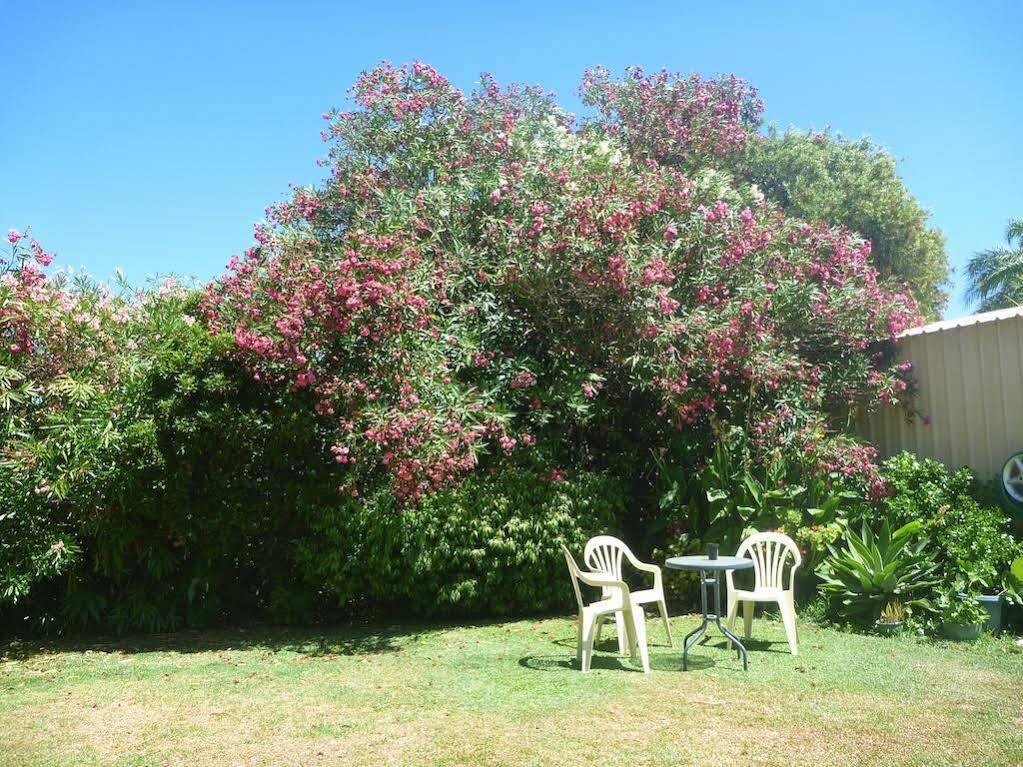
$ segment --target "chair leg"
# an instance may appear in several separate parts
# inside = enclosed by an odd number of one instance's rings
[[[658,604],[660,613],[664,624],[668,640],[669,646],[673,645],[672,635],[670,622],[666,605],[665,599],[662,597]]]
[[[727,598],[727,612],[726,625],[730,631],[734,632],[734,627],[737,616],[738,608],[738,601],[730,591]],[[733,645],[732,641],[729,638],[728,643],[728,649],[731,650]]]
[[[580,620],[580,643],[579,647],[581,672],[586,673],[590,671],[593,652],[593,645],[596,621],[587,615]]]
[[[582,668],[582,663],[584,640],[585,635],[584,620],[585,622],[584,614],[580,611],[577,621],[577,646],[576,661]]]
[[[603,615],[597,619],[596,623],[594,639],[594,645],[599,644],[601,637],[602,629],[605,622],[603,618],[605,617]]]
[[[743,607],[744,631],[744,639],[751,639],[752,631],[752,624],[755,608],[755,603],[750,600],[743,600]]]
[[[646,637],[645,614],[642,606],[636,606],[623,617],[627,625],[631,655],[634,659],[638,653],[644,673],[649,673],[650,669]]]
[[[798,637],[794,604],[790,594],[779,599],[779,607],[783,621],[791,653],[794,656],[798,655]]]
[[[619,611],[615,613],[616,632],[617,636],[619,654],[624,656],[629,654],[629,646],[627,626],[623,611]]]

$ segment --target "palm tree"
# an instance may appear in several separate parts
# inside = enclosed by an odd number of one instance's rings
[[[1006,240],[1008,247],[995,247],[976,253],[971,259],[966,270],[970,283],[966,294],[967,300],[978,305],[980,312],[1023,305],[1023,219],[1010,219],[1006,231]]]

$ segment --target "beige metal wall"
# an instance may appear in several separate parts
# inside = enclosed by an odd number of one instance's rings
[[[904,413],[896,408],[886,408],[869,416],[861,426],[861,434],[876,446],[884,458],[905,449],[926,457],[933,457],[952,467],[969,466],[982,478],[990,478],[999,472],[1010,454],[1023,448],[1023,312],[1023,308],[938,323],[910,331],[899,340],[901,354],[913,363],[919,384],[919,409],[931,418],[928,426],[919,419],[907,424]]]

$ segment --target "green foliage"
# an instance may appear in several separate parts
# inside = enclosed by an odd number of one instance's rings
[[[361,504],[351,500],[338,509],[323,509],[315,525],[317,535],[301,545],[309,580],[323,582],[341,602],[359,596],[379,602],[393,602],[398,610],[429,615],[500,615],[543,611],[572,604],[560,548],[561,544],[579,551],[590,536],[616,529],[624,512],[622,487],[609,476],[581,472],[556,483],[540,478],[533,472],[517,468],[470,477],[459,486],[429,494],[417,505],[398,510],[391,496],[383,492]]]
[[[926,315],[936,318],[947,301],[946,285],[950,274],[944,236],[928,222],[929,214],[909,192],[898,174],[895,158],[868,138],[848,141],[830,133],[803,133],[792,129],[782,134],[773,129],[765,139],[749,142],[745,161],[749,180],[793,215],[812,221],[822,220],[857,232],[873,243],[873,259],[880,273],[906,282]]]
[[[407,598],[421,610],[446,614],[483,614],[502,615],[546,610],[571,605],[570,589],[566,587],[561,545],[579,551],[591,536],[615,530],[625,510],[621,487],[615,480],[595,474],[581,474],[557,483],[539,479],[532,472],[510,471],[494,477],[473,478],[452,491],[431,495],[418,507],[408,510],[403,521],[403,556],[401,560]]]
[[[939,594],[936,604],[941,622],[962,625],[971,625],[985,622],[988,617],[988,613],[977,600],[977,592],[969,588],[968,583],[960,577]]]
[[[110,331],[116,341],[105,360],[109,371],[92,386],[65,385],[59,392],[62,406],[53,409],[37,428],[26,429],[0,469],[0,523],[19,534],[1,537],[3,600],[10,618],[27,612],[39,627],[53,623],[79,628],[159,631],[257,615],[268,606],[271,594],[293,583],[292,542],[301,525],[304,506],[336,499],[336,485],[318,420],[310,407],[298,406],[284,391],[255,382],[235,357],[232,343],[193,319],[198,296],[185,288],[165,286],[143,296]],[[32,605],[18,606],[35,587]]]
[[[985,591],[999,591],[1002,576],[1009,573],[1013,560],[1023,552],[1023,548],[1008,531],[1009,519],[1002,510],[996,507],[982,507],[971,498],[957,506],[939,509],[932,524],[932,535],[947,578],[963,577]]]
[[[968,264],[966,271],[969,282],[967,298],[976,304],[979,311],[988,311],[1023,305],[1023,219],[1011,219],[1007,226],[1005,237],[1007,246],[987,249],[974,255]]]
[[[659,507],[667,522],[667,548],[674,552],[702,550],[705,541],[719,542],[726,551],[735,550],[743,538],[755,531],[778,530],[791,535],[803,551],[805,569],[811,572],[828,545],[840,535],[844,504],[862,499],[862,488],[858,492],[845,486],[837,473],[821,477],[790,454],[777,450],[764,461],[757,461],[749,449],[749,439],[741,428],[718,431],[710,458],[702,471],[695,472],[688,466],[670,461],[664,456],[655,456]]]
[[[957,580],[963,580],[979,589],[994,592],[1009,586],[1002,581],[1009,576],[1011,563],[1023,553],[1023,546],[1009,531],[1011,519],[1000,507],[978,504],[978,498],[984,500],[984,492],[968,468],[951,471],[933,459],[920,459],[909,453],[902,453],[887,460],[882,467],[882,474],[889,484],[889,495],[881,502],[879,512],[893,525],[901,525],[913,520],[920,521],[932,541],[933,556],[940,565],[944,583],[951,584]]]
[[[882,475],[888,485],[888,493],[880,504],[880,513],[896,527],[915,520],[931,522],[939,509],[955,507],[971,499],[975,488],[974,477],[968,468],[951,471],[938,461],[928,458],[922,459],[909,452],[902,452],[886,460],[882,466]]]
[[[1007,600],[1015,604],[1023,604],[1023,555],[1014,559],[1003,578],[1004,595]]]
[[[897,600],[908,610],[913,608],[930,609],[926,594],[938,581],[934,574],[938,566],[927,553],[928,539],[920,534],[923,526],[920,522],[912,522],[892,532],[886,519],[876,535],[864,521],[859,535],[851,529],[846,532],[844,546],[829,545],[830,554],[817,570],[823,580],[822,591],[831,597],[833,606],[846,618],[861,622],[877,620],[886,605]]]

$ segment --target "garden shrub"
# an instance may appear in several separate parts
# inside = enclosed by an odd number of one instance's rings
[[[579,560],[584,544],[592,535],[616,532],[625,509],[621,484],[605,476],[583,473],[557,481],[537,477],[533,472],[510,470],[495,475],[474,477],[453,490],[434,493],[404,514],[402,528],[402,556],[398,561],[405,587],[400,590],[419,609],[429,613],[471,615],[502,615],[543,611],[573,604],[560,545],[566,545]]]
[[[78,562],[80,548],[72,518],[75,482],[88,471],[90,457],[101,442],[110,404],[106,382],[112,377],[118,327],[124,318],[120,306],[109,293],[92,284],[60,275],[49,277],[42,271],[53,259],[32,236],[11,230],[8,236],[9,252],[0,254],[0,605],[23,602],[37,585],[69,571]]]
[[[607,475],[580,473],[553,480],[524,469],[511,468],[472,476],[456,487],[430,493],[416,505],[397,510],[390,494],[382,493],[361,504],[349,499],[342,509],[324,510],[314,539],[303,543],[305,565],[313,570],[308,581],[324,583],[342,603],[357,596],[421,615],[440,616],[511,615],[568,607],[572,602],[561,545],[567,546],[578,558],[587,539],[593,535],[617,530],[625,508],[621,483]]]
[[[829,545],[829,554],[819,567],[818,572],[823,580],[821,591],[829,597],[833,607],[843,619],[863,625],[870,625],[881,616],[883,610],[892,604],[907,612],[932,610],[929,599],[940,580],[934,575],[939,566],[932,557],[921,521],[913,521],[893,531],[885,519],[876,534],[864,520],[858,532],[850,526],[845,532],[844,545]]]
[[[34,371],[35,393],[23,395],[16,385],[3,392],[15,406],[8,408],[0,486],[0,574],[6,619],[41,628],[64,626],[152,631],[261,615],[272,591],[293,581],[292,546],[302,520],[299,510],[323,497],[336,498],[336,485],[317,415],[285,392],[255,382],[237,359],[231,339],[213,335],[196,317],[198,294],[171,281],[136,295],[115,295],[82,279],[71,284],[61,278],[37,282],[36,293],[24,299],[26,317],[39,324],[48,352],[33,346],[43,359],[59,359],[60,371],[48,382],[43,372]],[[53,347],[55,339],[65,345],[59,357]]]
[[[832,615],[844,621],[875,617],[885,601],[899,600],[917,625],[935,628],[934,608],[938,607],[945,619],[980,615],[972,597],[982,593],[997,593],[1005,589],[1010,598],[1017,599],[1016,580],[1010,571],[1013,563],[1023,552],[1023,544],[1010,533],[1010,517],[998,506],[986,505],[988,494],[967,467],[952,471],[939,462],[903,452],[884,461],[880,476],[886,492],[877,501],[849,505],[843,521],[844,548],[834,546],[817,571],[825,578],[824,591],[832,596]],[[907,579],[899,584],[896,579],[884,581],[885,572],[867,556],[857,557],[862,547],[856,529],[877,529],[878,523],[884,528],[919,529],[918,554],[936,565],[935,577],[923,579],[925,588],[919,588],[920,576],[910,567],[900,574]],[[868,597],[868,583],[875,595]]]
[[[987,502],[987,494],[967,467],[952,471],[934,459],[922,459],[905,452],[888,459],[882,466],[882,475],[888,484],[889,493],[880,503],[879,512],[895,525],[918,519],[932,539],[936,557],[941,564],[946,582],[958,580],[995,593],[1001,589],[1001,581],[1015,558],[1023,553],[1023,545],[1010,533],[1011,517],[997,505],[980,505]]]
[[[303,506],[337,494],[313,409],[282,402],[274,391],[253,381],[239,366],[228,341],[180,320],[181,314],[160,320],[160,333],[139,352],[143,364],[136,375],[123,379],[118,428],[97,459],[98,471],[85,490],[94,508],[77,522],[91,558],[91,570],[72,580],[73,589],[91,592],[111,609],[99,622],[117,629],[167,629],[182,625],[201,625],[260,614],[273,590],[291,583],[292,538],[301,530]],[[86,616],[76,615],[74,621],[82,624]]]
[[[972,472],[965,467],[952,471],[936,460],[926,458],[922,459],[909,452],[901,452],[883,462],[882,473],[886,486],[886,491],[879,505],[879,511],[894,525],[899,526],[915,520],[932,521],[941,509],[958,506],[972,499],[975,488],[975,481]]]

